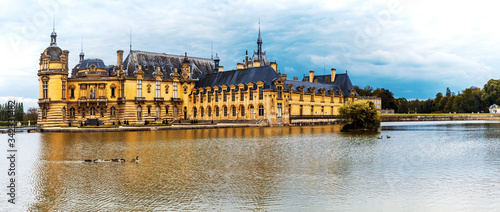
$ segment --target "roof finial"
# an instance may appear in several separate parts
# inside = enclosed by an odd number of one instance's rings
[[[213,41],[212,39],[211,46],[211,58],[213,61]]]
[[[55,13],[54,11],[53,22],[53,32],[51,34],[51,41],[50,45],[52,46],[56,46],[57,45],[56,42],[57,33],[55,31]]]
[[[132,38],[131,27],[130,30],[130,55],[132,52]]]
[[[84,59],[83,44],[83,36],[82,34],[81,41],[81,52],[79,56],[80,56],[80,64]]]

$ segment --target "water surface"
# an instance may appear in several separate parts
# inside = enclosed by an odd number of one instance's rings
[[[412,122],[384,123],[380,133],[340,133],[338,126],[321,126],[179,130],[166,131],[70,133],[54,133],[16,134],[19,142],[18,204],[13,208],[5,203],[1,205],[6,211],[17,210],[102,210],[124,211],[133,210],[183,210],[224,211],[247,210],[285,211],[500,211],[500,121],[474,121],[470,122]],[[106,159],[125,158],[125,163],[102,162],[98,163],[84,163],[83,159]],[[5,159],[7,135],[1,135],[0,140],[5,141],[0,154]],[[140,163],[128,162],[138,154]],[[7,175],[2,174],[2,185],[7,183]],[[7,167],[7,160],[1,159],[1,167]],[[6,202],[6,195],[2,195],[0,200]]]

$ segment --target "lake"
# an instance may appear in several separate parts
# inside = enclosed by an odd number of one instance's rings
[[[304,126],[261,128],[233,128],[161,131],[70,133],[17,133],[18,155],[16,178],[16,206],[7,203],[6,186],[8,181],[7,134],[0,135],[1,144],[0,161],[2,172],[0,177],[3,189],[0,198],[2,211],[51,210],[96,211],[164,210],[173,211],[185,210],[218,211],[253,210],[276,211],[500,211],[500,121],[459,121],[453,122],[413,122],[383,123],[382,130],[376,133],[341,133],[338,126]],[[110,162],[84,163],[85,159],[115,159],[124,158],[126,162]],[[138,155],[140,163],[129,162]]]

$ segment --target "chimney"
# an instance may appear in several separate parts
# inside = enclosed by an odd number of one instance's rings
[[[287,80],[287,74],[281,74],[281,78],[284,80]]]
[[[312,70],[310,71],[309,72],[309,82],[313,82],[314,78],[314,71]]]
[[[244,64],[240,63],[237,63],[237,69],[244,69]]]
[[[117,53],[117,66],[119,69],[122,65],[123,57],[123,52],[125,51],[121,50],[118,50]]]
[[[277,72],[278,72],[277,65],[277,63],[276,62],[272,62],[270,63],[273,69]]]
[[[332,80],[329,82],[333,83],[335,79],[336,75],[336,70],[337,69],[333,68],[331,70],[331,76],[330,80]]]
[[[223,72],[224,71],[224,67],[223,66],[219,66],[218,69],[219,72]]]
[[[254,61],[253,63],[253,67],[260,67],[261,64],[260,61]]]
[[[294,77],[293,79],[294,81],[298,81],[298,77]]]

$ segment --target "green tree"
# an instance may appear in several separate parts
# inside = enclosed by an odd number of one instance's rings
[[[356,102],[351,104],[343,106],[339,108],[339,116],[340,114],[342,124],[344,124],[343,131],[355,129],[354,130],[364,129],[369,130],[377,130],[380,126],[380,119],[378,111],[373,102]]]
[[[373,91],[373,93],[374,95],[380,98],[381,98],[382,104],[382,109],[393,109],[396,111],[398,111],[398,107],[397,107],[395,98],[394,97],[393,93],[386,89],[382,88],[378,88]]]
[[[482,102],[485,107],[489,107],[490,105],[495,104],[500,105],[500,80],[495,80],[491,79],[484,85],[483,92],[483,93],[481,97]]]
[[[37,121],[38,115],[38,109],[34,107],[32,107],[28,109],[26,114],[25,115],[25,120]]]

